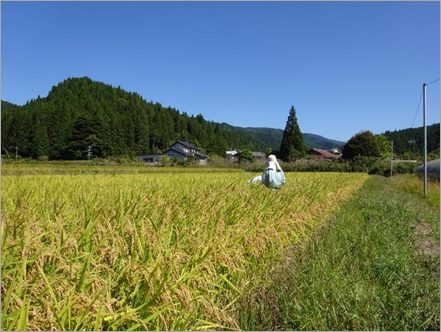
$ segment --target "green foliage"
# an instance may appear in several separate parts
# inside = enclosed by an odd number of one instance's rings
[[[169,156],[165,155],[164,155],[159,158],[159,162],[161,166],[170,166],[172,163],[171,158]]]
[[[306,148],[304,144],[303,137],[297,122],[296,113],[294,106],[291,106],[289,113],[288,119],[284,130],[279,152],[279,157],[283,160],[288,161],[292,161],[296,159],[300,158],[306,155]]]
[[[345,142],[329,139],[319,135],[308,133],[304,133],[302,134],[305,146],[309,149],[314,148],[318,148],[328,150],[335,148],[341,148],[344,146]]]
[[[291,163],[286,163],[281,164],[281,166],[285,172],[346,172],[350,171],[349,164],[344,162],[328,161],[320,161],[308,159],[301,159]]]
[[[101,140],[96,136],[99,135],[99,123],[83,115],[80,115],[75,122],[72,133],[70,137],[69,142],[67,149],[67,159],[86,159],[92,155],[102,156],[101,149]]]
[[[253,163],[255,160],[254,156],[253,156],[251,151],[247,149],[244,149],[238,153],[238,162],[241,163]]]
[[[343,158],[347,160],[352,160],[356,157],[360,156],[365,157],[380,157],[383,151],[382,143],[384,140],[380,139],[376,136],[370,131],[363,131],[358,133],[351,138],[344,147],[342,152],[343,154]]]
[[[350,162],[350,167],[351,171],[356,172],[364,172],[370,174],[374,174],[379,168],[379,163],[380,159],[377,157],[368,156],[364,156],[358,155],[353,158]]]
[[[276,152],[280,149],[284,129],[267,128],[237,127],[221,122],[220,127],[230,131],[241,135],[242,136],[251,138],[257,142],[258,146],[254,147],[255,150],[265,150],[270,148],[274,154]],[[330,149],[337,147],[342,147],[345,143],[345,142],[329,139],[316,134],[302,133],[305,146],[309,149],[313,148]]]
[[[431,151],[428,155],[429,162],[431,160],[440,159],[440,150],[438,147],[438,149]]]
[[[290,172],[347,172],[366,173],[372,175],[380,175],[388,177],[390,176],[390,169],[391,165],[389,160],[374,157],[358,156],[350,161],[324,161],[309,159],[299,159],[293,162],[287,162],[279,161],[280,164],[285,173]],[[393,163],[393,175],[402,174],[414,174],[416,169],[416,164],[403,162],[401,163],[395,162],[397,163]],[[252,162],[254,163],[247,164],[244,170],[250,172],[259,172],[263,171],[263,162]]]
[[[381,158],[386,159],[390,159],[391,155],[391,142],[386,136],[382,135],[377,135],[379,148],[380,156]]]
[[[263,150],[267,149],[278,150],[280,147],[280,143],[282,138],[283,130],[279,129],[269,128],[263,128],[239,127],[230,125],[226,123],[220,123],[219,127],[227,131],[238,134],[244,137],[252,138],[256,143],[252,148],[254,150]]]
[[[361,156],[357,156],[352,160],[347,163],[349,171],[354,172],[364,172],[373,175],[380,175],[384,176],[389,177],[391,173],[391,165],[390,160],[382,159],[374,157]],[[401,174],[414,174],[416,169],[416,164],[407,162],[394,162],[392,165],[392,175]]]
[[[208,153],[223,155],[231,147],[238,149],[251,149],[257,146],[253,139],[224,129],[218,125],[204,119],[202,115],[190,116],[170,107],[165,108],[159,103],[148,102],[136,93],[132,93],[84,77],[82,78],[69,78],[51,89],[47,97],[31,100],[21,107],[2,101],[2,153],[14,153],[17,146],[20,157],[37,159],[41,156],[47,156],[50,160],[73,159],[88,159],[87,151],[91,145],[94,158],[101,158],[136,155],[161,152],[167,149],[176,141],[180,139],[187,140],[202,148]]]
[[[417,166],[417,164],[415,163],[410,163],[403,162],[399,163],[393,163],[392,169],[392,173],[393,175],[400,174],[414,174],[416,170]],[[386,174],[382,173],[386,176],[390,175],[388,174]]]
[[[394,153],[400,156],[407,152],[415,156],[422,156],[424,153],[424,127],[420,127],[416,128],[411,128],[400,130],[392,131],[386,131],[383,135],[387,137],[389,140],[394,142]],[[428,152],[439,150],[440,146],[440,123],[427,126],[427,148]]]

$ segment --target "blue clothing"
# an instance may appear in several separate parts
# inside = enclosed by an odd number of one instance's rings
[[[277,171],[271,168],[266,168],[263,173],[262,176],[262,183],[266,186],[270,188],[273,188],[278,189],[285,184],[285,176],[283,171],[281,170],[277,170]]]

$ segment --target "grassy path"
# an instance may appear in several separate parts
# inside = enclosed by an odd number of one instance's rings
[[[345,203],[342,207],[305,247],[293,247],[286,260],[269,276],[272,284],[244,299],[240,328],[250,330],[440,330],[439,239],[439,183],[429,189],[430,197],[424,198],[419,195],[421,183],[411,177],[398,177],[390,179],[373,176],[362,187],[357,196]]]

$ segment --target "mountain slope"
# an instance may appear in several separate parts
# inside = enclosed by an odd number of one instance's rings
[[[424,128],[423,126],[415,128],[410,128],[399,130],[391,131],[387,131],[382,134],[387,137],[391,141],[393,141],[394,152],[399,154],[408,153],[418,154],[422,155],[424,147]],[[440,148],[440,123],[435,123],[426,127],[427,131],[427,149],[429,152],[434,151]]]
[[[46,97],[34,99],[21,106],[16,106],[6,102],[2,103],[1,121],[2,151],[18,150],[20,156],[26,158],[47,158],[51,160],[68,159],[87,159],[89,149],[94,156],[102,158],[113,156],[133,156],[152,153],[159,153],[167,149],[177,140],[186,140],[199,147],[207,154],[212,153],[222,155],[232,146],[238,149],[249,149],[256,150],[262,148],[252,139],[224,129],[211,122],[205,120],[201,114],[190,116],[170,107],[165,108],[159,103],[147,102],[139,94],[125,91],[119,87],[114,87],[101,82],[94,81],[87,77],[80,78],[68,78],[51,89]]]
[[[282,139],[283,133],[282,129],[267,128],[263,127],[259,128],[247,127],[239,127],[230,125],[226,123],[221,123],[220,126],[225,129],[230,131],[235,132],[241,135],[252,138],[260,145],[266,148],[270,148],[275,151],[279,150]],[[319,135],[307,133],[303,133],[304,142],[308,149],[315,148],[325,149],[327,150],[332,148],[344,146],[345,142],[343,142],[326,138]]]

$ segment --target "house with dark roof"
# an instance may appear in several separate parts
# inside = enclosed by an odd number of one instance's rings
[[[186,141],[179,140],[176,142],[167,150],[164,153],[172,157],[177,157],[183,159],[187,158],[191,156],[195,156],[193,155],[200,150],[197,147],[190,143]]]
[[[187,160],[192,158],[196,159],[199,164],[203,165],[207,163],[208,156],[200,152],[200,148],[197,147],[190,143],[186,141],[178,140],[167,150],[162,154],[157,154],[138,156],[138,160],[144,161],[150,163],[159,163],[160,158],[163,156],[168,156],[172,158],[176,158],[184,160]]]

